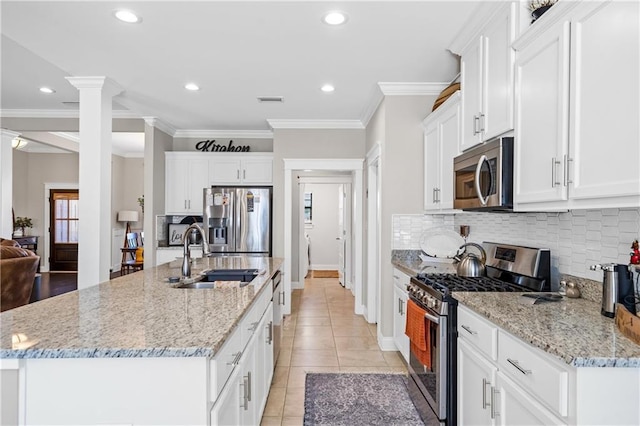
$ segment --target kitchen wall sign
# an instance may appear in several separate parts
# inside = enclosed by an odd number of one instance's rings
[[[203,140],[198,142],[197,142],[195,146],[196,150],[204,152],[249,152],[251,147],[247,145],[243,146],[233,146],[233,140],[229,141],[228,145],[216,144],[214,140]]]
[[[189,224],[168,224],[168,246],[178,246],[183,244],[183,235],[189,226]]]

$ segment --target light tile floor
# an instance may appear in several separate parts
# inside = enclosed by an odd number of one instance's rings
[[[336,278],[305,278],[305,290],[294,290],[292,296],[292,315],[285,317],[283,329],[283,341],[273,380],[262,420],[262,425],[302,425],[304,413],[304,396],[305,376],[307,372],[407,372],[406,367],[399,352],[383,352],[378,348],[376,325],[367,323],[363,317],[354,314],[354,298],[350,291],[341,287]]]

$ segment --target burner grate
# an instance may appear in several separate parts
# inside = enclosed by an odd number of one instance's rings
[[[461,277],[451,274],[418,274],[416,278],[418,281],[436,289],[445,294],[456,291],[481,292],[520,292],[527,291],[527,289],[513,285],[501,280],[489,277]]]

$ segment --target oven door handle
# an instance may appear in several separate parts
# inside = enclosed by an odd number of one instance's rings
[[[482,206],[486,206],[488,200],[488,196],[484,198],[480,186],[480,177],[481,169],[483,164],[487,159],[486,155],[482,155],[478,161],[475,173],[475,187],[478,198]]]
[[[425,313],[424,317],[428,319],[432,322],[439,325],[440,321],[438,317],[426,312]]]

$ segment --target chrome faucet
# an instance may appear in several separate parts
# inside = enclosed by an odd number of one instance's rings
[[[189,235],[193,230],[197,230],[201,234],[202,238],[202,242],[203,254],[205,255],[210,253],[209,245],[208,240],[204,231],[200,226],[195,223],[193,223],[186,229],[183,235],[183,249],[182,278],[191,278],[191,261],[189,243]]]

